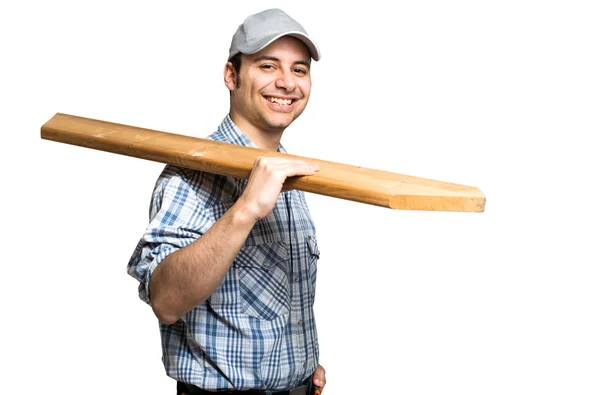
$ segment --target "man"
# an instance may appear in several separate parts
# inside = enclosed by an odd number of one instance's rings
[[[281,192],[286,177],[312,175],[319,169],[316,165],[293,159],[263,157],[256,160],[248,181],[166,165],[157,182],[152,199],[149,224],[128,265],[128,272],[140,281],[140,297],[150,305],[160,322],[164,363],[167,374],[178,381],[178,394],[230,393],[307,394],[312,383],[322,389],[326,382],[324,369],[318,363],[318,345],[313,308],[319,251],[313,223],[302,192],[294,190]],[[285,152],[279,142],[283,132],[304,110],[311,92],[311,58],[318,62],[320,54],[317,46],[300,24],[279,9],[270,9],[248,17],[233,36],[228,61],[224,69],[224,82],[230,93],[230,111],[216,132],[207,137],[213,140],[276,151]]]

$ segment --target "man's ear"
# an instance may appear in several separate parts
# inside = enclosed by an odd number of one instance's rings
[[[234,91],[236,87],[236,81],[237,75],[232,63],[231,62],[227,62],[224,69],[224,81],[226,86],[230,91]]]

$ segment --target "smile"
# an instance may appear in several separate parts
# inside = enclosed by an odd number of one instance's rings
[[[287,106],[292,104],[295,100],[296,99],[289,99],[279,98],[271,96],[265,96],[265,99],[270,102],[282,106]]]

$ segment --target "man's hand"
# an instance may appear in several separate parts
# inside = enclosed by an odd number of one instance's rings
[[[313,374],[313,382],[315,386],[319,387],[319,390],[322,392],[326,383],[326,373],[324,368],[319,364]]]
[[[258,157],[255,162],[246,188],[239,200],[253,217],[257,221],[269,215],[273,209],[276,203],[286,178],[294,176],[313,175],[318,169],[318,165],[296,159],[272,157]]]

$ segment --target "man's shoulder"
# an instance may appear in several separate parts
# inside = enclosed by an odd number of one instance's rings
[[[208,172],[171,165],[166,165],[159,176],[154,189],[153,198],[154,201],[161,201],[165,195],[191,198],[202,206],[209,207],[218,201],[229,202],[236,199],[234,198],[240,194],[240,189],[236,179],[229,177]]]
[[[167,191],[180,190],[184,190],[188,193],[193,193],[201,201],[214,202],[215,198],[227,200],[231,200],[231,196],[239,193],[239,187],[233,178],[193,169],[168,164],[164,167],[157,180],[155,185],[154,198],[159,198]],[[231,143],[220,126],[218,129],[204,138],[204,139],[218,142]]]
[[[217,178],[224,177],[216,174],[194,169],[187,168],[174,165],[166,165],[163,169],[158,178],[156,185],[157,188],[163,189],[169,184],[184,184],[188,187],[196,191],[202,189],[213,189],[212,184],[221,182]]]
[[[204,172],[186,168],[169,164],[167,164],[162,170],[157,179],[154,192],[155,197],[158,195],[163,195],[167,190],[188,189],[194,190],[202,186],[204,177]]]

